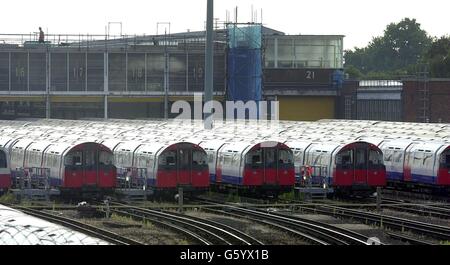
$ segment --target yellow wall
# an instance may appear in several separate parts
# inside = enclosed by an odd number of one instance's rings
[[[334,118],[335,116],[335,97],[301,96],[280,96],[278,97],[280,112],[280,120],[305,121],[313,121],[321,119]]]

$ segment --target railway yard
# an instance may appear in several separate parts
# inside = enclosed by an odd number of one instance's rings
[[[159,120],[133,121],[128,120],[82,121],[38,119],[34,121],[0,121],[1,191],[0,204],[6,205],[0,214],[0,238],[7,244],[29,244],[28,235],[42,237],[44,227],[59,231],[63,227],[84,235],[91,241],[87,244],[151,245],[445,245],[450,243],[450,207],[448,194],[450,185],[450,157],[449,128],[447,124],[421,124],[366,121],[325,120],[317,122],[277,122],[235,121],[217,122],[213,130],[205,130],[201,121]],[[55,243],[51,237],[58,238],[58,244],[84,244],[75,237],[57,237],[51,231],[40,244]],[[50,223],[35,228],[36,219],[28,219],[29,215]]]
[[[65,226],[74,230],[105,241],[110,244],[129,245],[309,245],[363,245],[367,244],[424,245],[435,245],[448,244],[450,237],[450,208],[446,201],[430,201],[383,199],[380,205],[381,211],[377,212],[377,204],[370,199],[354,200],[324,200],[311,202],[279,199],[266,200],[242,197],[234,197],[232,202],[225,194],[209,193],[198,197],[187,199],[183,206],[167,201],[152,201],[116,202],[112,200],[107,203],[94,201],[84,205],[77,205],[60,202],[27,201],[9,206],[30,215]]]

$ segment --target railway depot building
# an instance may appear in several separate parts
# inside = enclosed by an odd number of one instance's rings
[[[45,44],[38,44],[34,35],[0,35],[0,76],[0,118],[9,119],[28,117],[43,117],[77,119],[85,117],[134,118],[163,118],[173,102],[180,99],[193,103],[195,92],[202,92],[204,88],[205,35],[204,31],[150,36],[129,37],[48,35]],[[214,54],[214,99],[221,101],[227,100],[278,100],[280,104],[280,118],[294,120],[312,120],[335,117],[335,103],[338,91],[337,79],[342,78],[342,67],[343,36],[286,35],[281,32],[255,24],[234,25],[234,32],[228,29],[215,29]]]
[[[47,35],[46,43],[39,44],[35,35],[0,35],[0,119],[33,118],[58,118],[69,119],[92,118],[163,118],[177,116],[170,113],[172,103],[182,99],[193,105],[194,93],[204,91],[205,31],[151,36],[59,35]],[[227,100],[237,101],[262,100],[279,102],[279,118],[283,120],[306,121],[335,118],[410,121],[449,122],[450,80],[397,80],[373,81],[347,80],[343,71],[343,35],[287,35],[282,32],[255,24],[226,24],[223,28],[215,30],[214,45],[214,99],[223,102]]]
[[[338,118],[361,120],[372,120],[435,123],[450,123],[450,104],[450,79],[436,78],[421,78],[408,78],[401,80],[346,80],[338,98]]]

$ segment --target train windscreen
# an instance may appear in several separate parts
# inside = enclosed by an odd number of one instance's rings
[[[369,169],[379,169],[384,167],[383,160],[383,156],[381,151],[377,150],[370,150],[369,153]]]
[[[293,167],[293,154],[290,150],[282,149],[280,150],[279,151],[279,168],[283,169]]]
[[[336,168],[339,169],[353,169],[353,150],[343,150],[345,151],[341,151],[336,157]]]
[[[194,171],[195,170],[202,170],[207,168],[208,167],[207,160],[208,158],[206,153],[200,150],[195,150],[194,148],[193,152],[193,156],[192,161]]]
[[[176,169],[176,151],[174,150],[170,150],[172,151],[166,151],[162,154],[161,155],[159,159],[159,168],[165,170]]]
[[[5,152],[0,150],[0,168],[7,168],[7,163],[6,154]]]
[[[65,156],[65,165],[66,169],[68,169],[73,170],[82,166],[82,164],[83,156],[81,151],[73,151],[75,152],[71,152]]]
[[[450,149],[448,150],[446,150],[441,156],[441,168],[443,168],[450,169]]]
[[[262,151],[261,149],[257,149],[257,150],[250,151],[246,156],[246,167],[251,167],[249,168],[255,169],[262,168],[263,165],[262,160]]]

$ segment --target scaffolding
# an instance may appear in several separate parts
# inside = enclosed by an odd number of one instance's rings
[[[420,122],[429,123],[430,121],[430,102],[429,79],[429,68],[427,64],[422,64],[418,66],[418,70],[416,75],[417,77],[417,83],[419,95],[419,107],[418,109],[419,113],[418,117]]]
[[[262,99],[262,25],[254,23],[247,24],[229,23],[227,27],[228,57],[227,55],[227,99],[233,101],[248,101],[252,100],[258,102]]]

